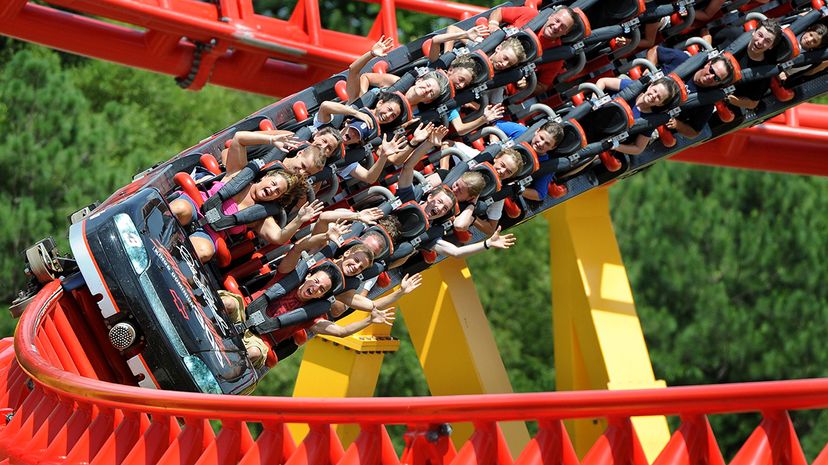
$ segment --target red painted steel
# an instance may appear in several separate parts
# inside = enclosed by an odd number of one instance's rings
[[[317,0],[299,0],[287,21],[255,13],[251,0],[220,1],[215,3],[192,0],[51,0],[47,6],[20,0],[9,0],[0,7],[0,33],[65,51],[183,78],[193,72],[189,88],[196,90],[208,83],[279,97],[294,93],[343,70],[381,35],[397,38],[396,11],[402,9],[458,19],[485,11],[482,7],[440,0],[372,0],[382,7],[367,38],[323,28]],[[193,66],[197,43],[213,45],[203,51],[198,66]],[[118,24],[97,17],[124,23]]]
[[[672,157],[671,160],[710,165],[809,175],[828,176],[828,155],[825,151],[828,141],[828,107],[820,105],[806,103],[793,108],[763,123],[685,150]]]
[[[63,294],[58,280],[45,286],[21,318],[14,344],[17,362],[7,340],[0,342],[0,380],[5,380],[2,409],[14,415],[0,431],[0,460],[7,458],[16,463],[54,462],[111,464],[184,464],[191,465],[279,463],[291,464],[474,465],[478,464],[643,465],[647,463],[629,418],[647,415],[680,415],[682,422],[653,465],[725,465],[706,416],[744,412],[762,411],[763,419],[740,449],[730,465],[807,465],[787,411],[791,409],[828,409],[828,379],[819,379],[626,391],[605,391],[413,398],[299,399],[263,397],[233,397],[150,390],[104,382],[74,373],[77,363],[66,364],[66,356],[57,352],[81,349],[88,342],[67,336],[53,350],[54,357],[35,349],[56,339],[38,341],[60,313],[80,311],[72,304],[73,294]],[[609,427],[580,462],[561,420],[569,418],[607,418]],[[498,421],[538,421],[538,432],[513,463],[499,428]],[[439,434],[439,424],[464,421],[475,425],[473,436],[456,450],[447,435]],[[356,424],[362,429],[359,437],[346,450],[332,429],[332,424]],[[384,426],[408,424],[405,449],[398,459]],[[286,429],[285,423],[307,423],[311,433],[296,447]],[[248,427],[252,423],[260,424],[263,430],[255,438]],[[823,451],[814,463],[825,465],[828,452]],[[209,420],[218,420],[222,426],[215,432]],[[5,395],[22,387],[18,396]]]

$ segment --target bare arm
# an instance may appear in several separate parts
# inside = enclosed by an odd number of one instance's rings
[[[491,248],[508,249],[515,243],[516,239],[513,234],[500,235],[499,228],[492,237],[480,242],[459,247],[441,239],[437,243],[434,248],[437,253],[455,258],[464,258]]]
[[[360,90],[360,85],[361,71],[373,57],[385,56],[389,50],[390,51],[393,45],[393,40],[383,36],[370,50],[355,60],[350,66],[348,76],[346,83],[346,89],[350,103],[354,101],[361,95]]]
[[[658,65],[658,59],[657,46],[652,46],[654,47],[649,48],[646,53],[646,58],[655,65]]]
[[[462,118],[456,118],[451,121],[452,128],[458,133],[456,134],[463,136],[485,124],[493,122],[501,118],[505,112],[504,107],[500,104],[494,104],[486,107],[483,115],[472,121],[467,123],[462,121]]]
[[[373,310],[369,316],[362,320],[342,326],[327,320],[320,321],[314,324],[310,329],[314,334],[340,337],[346,337],[351,335],[366,328],[372,324],[383,324],[392,325],[395,318],[393,308],[388,308],[384,310]]]
[[[619,152],[631,155],[637,155],[641,153],[646,147],[650,141],[650,137],[642,134],[637,135],[634,144],[625,143],[620,145],[614,149]]]
[[[291,132],[285,131],[280,134],[269,134],[262,132],[238,131],[233,136],[231,145],[227,150],[227,154],[225,160],[226,174],[231,175],[236,173],[244,168],[248,162],[247,156],[246,147],[252,145],[273,145],[285,149],[292,141]]]
[[[678,133],[686,137],[690,138],[694,138],[699,135],[699,131],[697,131],[692,127],[686,123],[679,120],[675,118],[671,118],[671,120],[667,123],[667,127],[671,129],[675,129]]]
[[[305,204],[300,208],[298,213],[284,228],[280,228],[273,218],[269,217],[253,228],[260,238],[271,244],[282,244],[288,242],[293,235],[297,232],[301,225],[308,221],[321,212],[324,207],[323,203],[317,200],[310,204]]]
[[[746,97],[740,97],[733,95],[729,95],[727,98],[727,102],[737,107],[744,109],[755,109],[758,105],[760,101],[751,99]]]
[[[603,90],[608,91],[615,92],[620,89],[621,79],[619,78],[604,77],[599,79],[596,83],[597,87]]]
[[[337,297],[337,300],[348,306],[357,310],[370,311],[380,308],[387,307],[393,304],[402,297],[410,293],[414,290],[419,287],[422,282],[422,276],[418,273],[410,276],[407,273],[402,279],[399,286],[392,292],[373,300],[354,291],[350,291]]]
[[[696,11],[696,15],[695,19],[698,21],[707,21],[711,19],[721,8],[724,3],[724,0],[711,0],[708,4],[704,9],[700,11]]]
[[[474,214],[474,205],[469,205],[456,217],[453,224],[456,229],[464,230],[468,230],[474,222],[475,219]],[[472,202],[473,204],[476,202]]]
[[[488,27],[484,26],[476,26],[469,30],[465,30],[453,25],[449,25],[445,33],[433,36],[428,56],[429,60],[433,62],[438,59],[441,53],[445,53],[453,48],[453,44],[455,40],[465,40],[467,39],[474,40],[478,37],[488,33]],[[444,47],[440,48],[442,44]]]

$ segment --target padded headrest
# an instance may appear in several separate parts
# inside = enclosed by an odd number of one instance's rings
[[[409,201],[399,207],[391,213],[401,222],[401,236],[407,240],[418,236],[427,230],[430,226],[429,221],[425,212],[421,206],[415,201]]]
[[[610,18],[617,20],[631,19],[643,13],[646,9],[645,0],[616,0],[612,2],[600,2],[601,6],[604,10],[604,14]]]
[[[500,179],[490,162],[483,162],[476,165],[472,170],[480,173],[484,179],[484,187],[478,196],[481,198],[486,198],[501,190],[502,185]]]
[[[771,50],[777,63],[785,62],[796,58],[801,53],[800,42],[792,30],[788,28],[782,29],[782,33],[776,46]]]
[[[569,33],[560,38],[563,44],[570,44],[578,42],[589,36],[592,32],[589,20],[585,13],[579,8],[573,8],[572,10],[575,14],[573,26]]]
[[[589,142],[594,142],[600,140],[610,135],[620,134],[631,127],[634,121],[632,111],[628,104],[622,99],[617,98],[592,111],[583,117],[580,122]]]
[[[317,263],[309,269],[308,274],[309,275],[318,271],[326,271],[329,276],[331,277],[332,285],[331,289],[323,295],[326,297],[340,293],[344,289],[345,283],[345,276],[338,266],[335,265],[331,260],[325,259]]]
[[[385,240],[385,247],[377,254],[375,254],[375,260],[383,260],[387,258],[394,253],[394,245],[390,235],[383,227],[379,225],[375,225],[368,228],[364,230],[361,236],[364,236],[372,232],[381,234]]]
[[[400,115],[395,122],[397,124],[402,124],[407,122],[411,120],[413,115],[413,111],[410,103],[406,97],[402,92],[396,91],[395,90],[394,94],[398,95],[401,99],[403,103]]]
[[[481,50],[475,50],[474,52],[467,55],[467,56],[475,61],[477,70],[476,76],[475,80],[467,87],[473,87],[481,84],[493,78],[494,74],[494,68],[488,56]]]
[[[529,142],[523,142],[513,147],[521,156],[523,160],[523,167],[512,177],[515,179],[521,179],[529,175],[538,170],[539,166],[539,162],[536,151],[531,146]]]
[[[563,137],[562,139],[554,151],[555,154],[567,155],[575,152],[586,146],[588,142],[587,137],[583,129],[577,120],[571,119],[573,120],[566,120],[561,123],[563,130]]]
[[[512,37],[516,38],[522,45],[526,55],[526,59],[520,64],[530,63],[542,55],[543,51],[540,40],[534,32],[528,29],[525,29],[515,33]]]
[[[733,68],[734,71],[733,76],[733,80],[727,85],[733,84],[741,80],[742,75],[741,71],[741,67],[739,62],[731,52],[723,52],[720,56],[728,60]]]
[[[679,93],[675,96],[671,102],[668,102],[667,106],[670,108],[674,108],[686,102],[688,97],[687,90],[685,83],[676,73],[670,73],[665,77],[674,81],[677,85],[679,89]]]

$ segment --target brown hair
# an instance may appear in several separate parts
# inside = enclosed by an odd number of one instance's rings
[[[303,175],[298,175],[282,170],[273,170],[264,175],[262,179],[269,177],[281,176],[286,180],[287,186],[286,190],[275,200],[281,205],[287,207],[294,203],[296,199],[302,195],[307,185],[307,178]]]
[[[341,132],[330,126],[326,126],[317,131],[317,132],[314,136],[314,138],[326,135],[332,135],[335,139],[337,144],[343,144],[343,138]],[[337,150],[334,150],[331,155],[335,154]]]
[[[388,234],[392,242],[396,243],[401,235],[401,231],[402,227],[401,221],[395,215],[390,215],[377,220],[377,224],[383,228]]]
[[[320,147],[313,145],[308,145],[301,150],[302,154],[310,153],[310,158],[314,165],[318,168],[324,167],[326,162],[326,158]]]
[[[451,190],[444,185],[441,185],[436,187],[430,191],[428,197],[430,198],[441,193],[445,193],[453,204],[449,211],[444,217],[450,216],[454,214],[454,209],[457,205],[457,201],[456,197]]]
[[[454,59],[451,63],[449,67],[450,69],[454,68],[465,69],[470,72],[472,77],[471,80],[473,82],[477,79],[478,75],[481,71],[479,66],[477,62],[473,59],[468,56],[464,55]]]
[[[556,146],[561,142],[564,136],[564,131],[563,126],[559,123],[555,121],[549,121],[539,128],[539,130],[542,130],[548,133],[554,140]]]

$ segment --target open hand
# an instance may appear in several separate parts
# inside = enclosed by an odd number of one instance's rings
[[[400,288],[403,294],[408,294],[417,288],[422,284],[422,276],[419,272],[415,274],[410,276],[407,274],[403,277],[400,283]]]
[[[404,135],[400,134],[394,135],[392,139],[388,141],[388,133],[383,135],[383,139],[379,149],[378,148],[377,154],[378,156],[387,157],[402,151],[402,146],[406,139]]]
[[[490,248],[507,249],[511,247],[516,241],[516,237],[511,233],[500,236],[501,227],[498,227],[494,234],[488,239],[487,238],[487,243]]]
[[[368,225],[375,225],[377,220],[378,220],[385,216],[383,212],[378,208],[370,208],[358,212],[358,220]]]
[[[298,220],[303,224],[309,221],[320,213],[321,213],[324,208],[324,204],[319,200],[314,200],[311,204],[305,203],[300,208],[297,214]]]
[[[488,123],[491,123],[498,120],[502,118],[505,113],[505,109],[502,104],[495,104],[493,105],[488,105],[484,111],[484,115]]]
[[[434,127],[429,136],[429,143],[435,146],[440,146],[444,137],[448,134],[449,131],[447,127],[443,126]]]
[[[376,309],[372,310],[370,318],[370,322],[374,324],[384,324],[392,326],[395,319],[394,307],[390,307],[384,310]]]
[[[393,48],[393,39],[389,37],[385,37],[384,35],[371,47],[371,54],[375,57],[381,57],[386,56],[389,51]]]
[[[344,235],[350,232],[350,225],[344,220],[338,220],[328,224],[328,228],[326,234],[328,240],[336,242]]]

